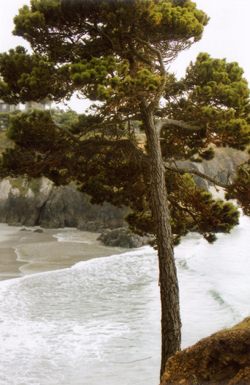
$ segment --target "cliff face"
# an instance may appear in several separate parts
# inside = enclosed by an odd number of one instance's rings
[[[215,149],[216,156],[212,160],[208,161],[203,161],[202,163],[190,162],[177,162],[179,167],[190,168],[194,168],[205,174],[217,179],[222,183],[226,183],[234,178],[235,174],[236,167],[247,159],[247,154],[240,151],[229,149]],[[207,189],[214,184],[211,183],[195,175],[194,179],[196,183],[199,187],[204,187]]]
[[[167,361],[166,370],[163,376],[161,385],[179,384],[190,385],[196,384],[199,385],[207,384],[212,385],[244,385],[250,384],[250,316],[231,329],[218,332],[204,339],[200,340],[197,344],[177,353]]]
[[[20,179],[12,180],[6,179],[0,182],[0,221],[11,225],[40,226],[46,228],[52,228],[75,227],[83,230],[92,231],[100,231],[107,228],[115,228],[124,226],[123,218],[128,210],[116,208],[106,202],[103,206],[89,204],[89,197],[83,194],[78,192],[73,184],[65,187],[52,187],[51,182],[45,179],[38,180],[28,183]]]
[[[52,183],[45,179],[35,180],[28,183],[20,178],[13,180],[6,179],[0,182],[0,221],[12,225],[21,225],[32,226],[39,225],[46,228],[76,227],[80,229],[91,231],[101,231],[108,228],[114,229],[125,225],[123,217],[130,210],[116,208],[111,205],[106,203],[102,206],[89,204],[89,197],[76,191],[74,184],[66,187],[52,187]],[[246,159],[246,155],[240,152],[229,149],[217,149],[216,156],[212,161],[206,161],[202,163],[178,162],[179,167],[195,168],[202,172],[220,180],[222,182],[226,183],[228,178],[232,179],[237,165]],[[208,189],[212,184],[196,176],[195,181],[200,187],[204,187]]]

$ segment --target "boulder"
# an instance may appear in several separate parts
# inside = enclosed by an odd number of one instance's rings
[[[111,230],[109,229],[104,231],[97,239],[107,246],[116,246],[126,248],[136,248],[141,247],[147,245],[152,238],[151,236],[146,236],[142,237],[138,235],[133,234],[126,228],[116,228],[118,229]]]

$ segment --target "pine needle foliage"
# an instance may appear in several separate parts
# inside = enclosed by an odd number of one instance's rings
[[[217,232],[229,232],[238,222],[239,213],[233,205],[213,198],[208,192],[196,186],[192,178],[197,175],[223,188],[243,205],[246,215],[250,212],[250,192],[249,163],[240,166],[235,180],[222,183],[215,178],[201,173],[197,168],[180,167],[178,161],[189,161],[200,162],[213,159],[215,147],[228,147],[245,152],[250,143],[250,114],[249,89],[242,70],[237,63],[227,63],[225,59],[213,59],[206,53],[200,53],[195,61],[188,66],[185,77],[179,81],[166,69],[171,62],[177,59],[179,53],[189,48],[201,39],[203,30],[210,18],[190,0],[175,1],[170,0],[31,0],[30,7],[24,5],[14,19],[15,24],[14,35],[20,36],[30,43],[33,53],[28,53],[24,48],[18,47],[0,55],[0,98],[9,103],[15,103],[47,99],[54,101],[68,100],[75,92],[80,98],[93,100],[92,108],[80,114],[77,121],[61,124],[48,112],[35,111],[12,117],[8,137],[16,143],[14,149],[6,149],[2,156],[1,175],[36,177],[45,176],[58,185],[65,185],[73,181],[77,182],[79,190],[90,195],[93,203],[109,202],[117,206],[128,205],[132,210],[126,219],[131,229],[141,234],[150,233],[155,234],[158,251],[162,308],[162,373],[167,359],[180,348],[180,322],[178,296],[178,285],[174,263],[172,242],[178,243],[189,231],[198,231],[210,242],[215,241]],[[139,125],[145,134],[145,140],[141,141],[137,130]]]

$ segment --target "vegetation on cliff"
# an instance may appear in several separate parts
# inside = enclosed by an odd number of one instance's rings
[[[249,354],[250,348],[250,318],[248,317],[232,328],[223,330],[201,340],[195,345],[177,353],[168,360],[165,372],[162,378],[162,385],[178,384],[191,385],[207,384],[214,385],[220,384],[231,385],[245,385],[250,384],[250,358]]]
[[[249,162],[239,167],[236,180],[223,183],[197,170],[178,167],[176,161],[184,160],[199,161],[213,158],[214,152],[212,146],[226,146],[243,151],[250,142],[249,99],[249,89],[238,64],[212,58],[206,53],[199,54],[195,63],[190,63],[185,78],[179,81],[165,69],[169,63],[177,58],[179,52],[187,49],[202,37],[203,28],[209,19],[192,1],[150,0],[111,0],[107,1],[89,0],[82,2],[74,0],[31,0],[31,8],[24,6],[15,18],[15,35],[21,36],[31,44],[34,53],[28,54],[22,46],[0,55],[0,72],[3,79],[0,83],[0,96],[5,102],[16,103],[47,98],[56,101],[70,98],[75,91],[80,98],[88,98],[94,102],[89,114],[82,114],[77,123],[65,128],[56,123],[49,113],[35,111],[14,117],[8,135],[15,143],[15,148],[6,150],[2,156],[1,175],[38,177],[45,176],[59,185],[67,184],[74,180],[78,182],[80,191],[88,193],[94,203],[109,202],[117,206],[126,205],[133,211],[126,219],[133,230],[140,233],[149,232],[156,236],[159,261],[160,286],[162,310],[162,372],[168,358],[180,349],[180,320],[178,286],[173,250],[173,240],[177,242],[182,235],[195,228],[210,242],[215,241],[215,232],[227,232],[238,223],[238,212],[232,204],[214,200],[210,194],[194,185],[192,175],[198,175],[226,189],[229,194],[242,202],[245,213],[249,213],[250,195]],[[146,146],[141,146],[136,136],[135,120],[140,121],[146,136]]]

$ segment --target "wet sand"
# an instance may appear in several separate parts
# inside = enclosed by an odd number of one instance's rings
[[[19,261],[17,258],[16,248],[20,245],[29,244],[40,242],[48,243],[57,242],[56,238],[53,237],[54,234],[58,233],[58,230],[47,230],[42,233],[34,233],[34,227],[32,230],[22,231],[23,228],[19,227],[12,227],[5,224],[0,223],[0,281],[3,280],[20,277],[24,275],[20,269],[26,262],[24,261]]]
[[[17,278],[29,274],[33,274],[53,270],[68,268],[81,261],[85,261],[94,258],[109,256],[115,254],[120,254],[127,249],[108,247],[104,246],[96,240],[99,234],[84,232],[71,228],[59,229],[43,229],[43,233],[36,233],[34,228],[30,228],[10,227],[6,224],[0,224],[0,281],[8,279]],[[72,234],[73,233],[79,235],[79,242],[75,238],[72,242],[69,235],[66,240],[60,241],[54,236],[58,234],[66,234]]]
[[[71,228],[59,229],[45,229],[40,233],[34,232],[37,228],[13,227],[6,224],[0,223],[0,281],[8,279],[17,278],[29,274],[33,274],[53,270],[68,268],[81,261],[85,261],[92,258],[102,257],[123,253],[126,249],[117,248],[104,246],[96,240],[99,234],[84,232]],[[87,243],[77,242],[60,242],[54,236],[59,233],[62,234],[72,232],[79,232],[79,237],[84,239]],[[224,199],[224,194],[223,189],[219,188],[210,187],[210,191],[213,195],[215,199]]]

